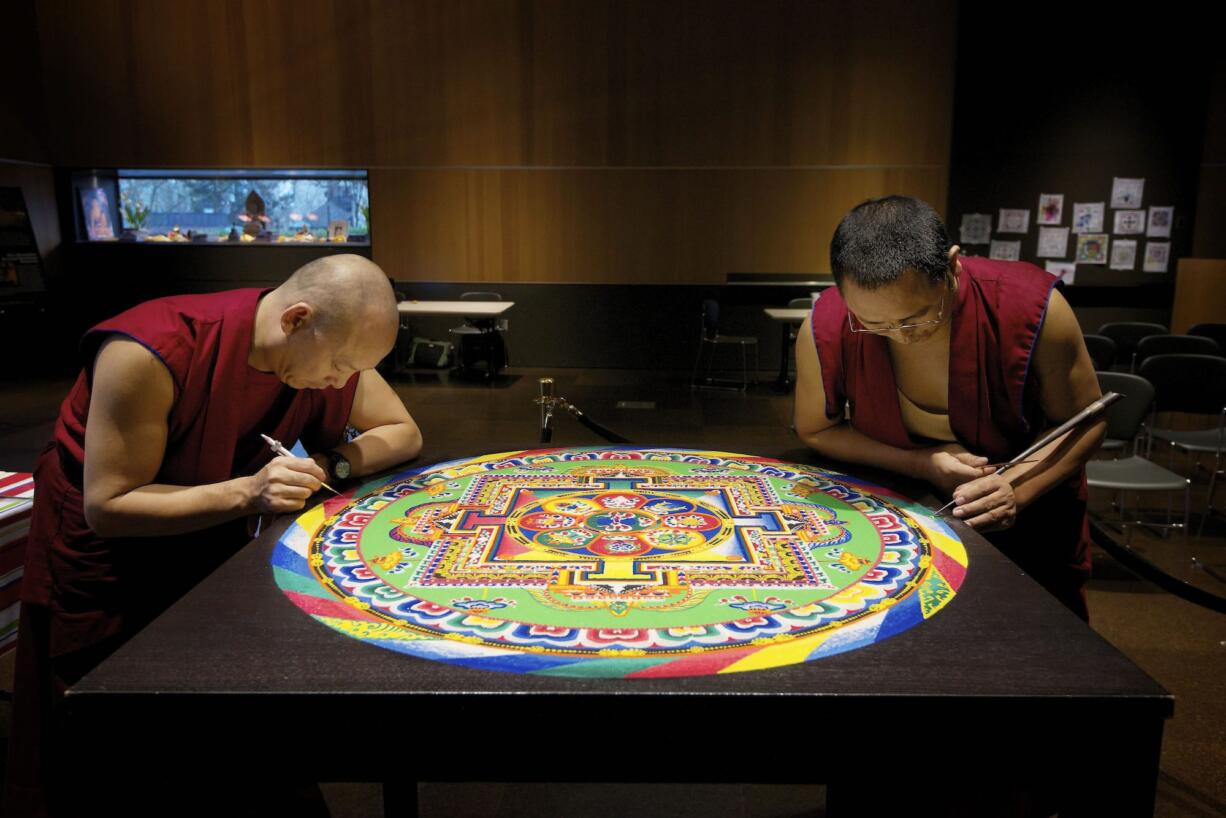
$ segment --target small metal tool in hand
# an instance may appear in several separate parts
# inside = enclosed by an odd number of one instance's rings
[[[1124,397],[1121,393],[1108,392],[1075,415],[1046,434],[1028,448],[1009,461],[999,466],[992,474],[1000,474],[1008,469],[1028,461],[1027,458],[1073,428],[1090,419],[1096,417],[1112,404]],[[942,514],[956,504],[956,500],[952,500],[934,513]]]
[[[294,457],[293,453],[287,449],[278,441],[266,435],[261,434],[262,439],[268,444],[270,448],[275,454],[283,456]],[[320,481],[322,487],[333,493],[335,495],[340,496],[340,492],[334,489],[325,482]]]

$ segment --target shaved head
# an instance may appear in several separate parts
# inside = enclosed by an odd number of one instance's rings
[[[394,341],[399,322],[395,295],[389,278],[374,262],[362,256],[351,254],[323,256],[299,268],[277,291],[280,302],[287,305],[299,302],[309,303],[314,309],[319,330],[343,342],[356,334],[364,335],[373,344],[390,346]]]
[[[262,297],[257,307],[248,364],[257,370],[275,373],[282,382],[296,389],[340,388],[360,371],[374,369],[394,347],[399,329],[399,318],[393,286],[384,272],[370,260],[357,255],[345,254],[320,257],[297,270],[279,287]]]

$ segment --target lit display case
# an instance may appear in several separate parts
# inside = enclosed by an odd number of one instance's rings
[[[90,171],[74,174],[73,183],[79,242],[128,242],[242,245],[255,243],[281,245],[370,245],[370,210],[367,172],[363,170],[293,169],[196,169],[192,170],[124,169],[105,172]]]

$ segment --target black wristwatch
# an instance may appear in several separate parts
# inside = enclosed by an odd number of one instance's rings
[[[329,465],[329,471],[332,477],[339,481],[347,480],[350,476],[352,467],[350,461],[338,452],[334,450],[327,453]]]

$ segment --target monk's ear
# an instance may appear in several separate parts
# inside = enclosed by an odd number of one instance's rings
[[[961,249],[959,245],[953,245],[948,252],[949,268],[949,273],[956,277],[961,274],[961,265],[960,261]]]
[[[315,317],[314,307],[305,302],[297,302],[284,309],[280,318],[281,329],[287,337],[308,326],[312,323]]]

